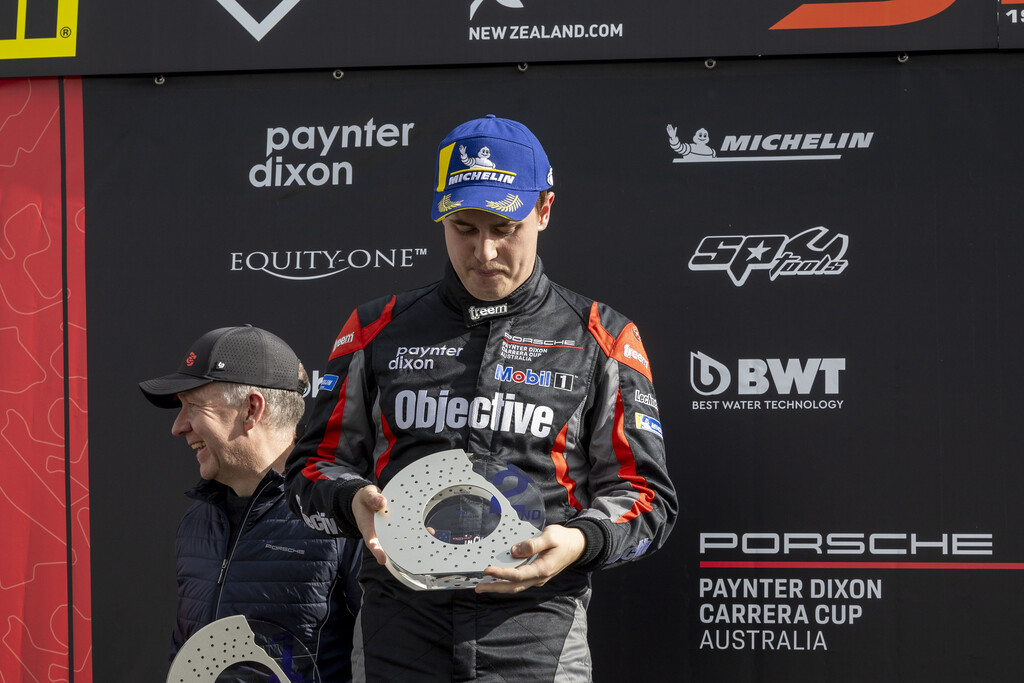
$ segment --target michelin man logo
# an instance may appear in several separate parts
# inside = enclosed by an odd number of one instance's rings
[[[481,147],[477,153],[477,157],[469,157],[467,153],[467,148],[464,144],[459,146],[460,154],[460,158],[462,162],[466,167],[471,169],[480,168],[492,169],[497,168],[495,164],[490,158],[490,149],[486,146]]]
[[[708,145],[710,138],[707,130],[703,128],[699,129],[694,135],[691,143],[682,143],[678,140],[676,128],[669,123],[666,127],[669,138],[670,147],[686,161],[701,161],[717,157],[716,151]]]
[[[500,5],[511,8],[523,8],[524,6],[520,0],[496,0]],[[470,19],[472,20],[477,10],[484,1],[485,0],[473,0],[473,1],[470,7]]]

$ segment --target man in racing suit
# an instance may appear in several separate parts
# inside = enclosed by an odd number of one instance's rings
[[[440,144],[433,219],[443,223],[450,261],[441,282],[362,305],[351,314],[335,342],[308,429],[286,464],[286,486],[292,508],[310,524],[328,533],[363,538],[375,562],[364,556],[361,580],[365,594],[354,637],[354,679],[416,681],[457,680],[590,681],[591,667],[585,629],[591,570],[631,561],[662,546],[678,511],[674,488],[667,474],[661,430],[649,363],[637,326],[611,308],[550,282],[536,253],[538,233],[547,227],[554,197],[548,159],[533,133],[517,122],[487,116],[459,126]],[[422,457],[453,448],[511,463],[537,485],[542,493],[546,525],[541,535],[514,543],[512,557],[537,559],[515,568],[488,567],[486,573],[498,581],[478,584],[474,590],[410,591],[390,575],[374,527],[374,513],[388,505],[380,491],[399,470]]]

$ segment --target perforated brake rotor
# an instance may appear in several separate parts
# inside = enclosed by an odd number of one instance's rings
[[[533,561],[536,556],[524,559],[513,558],[509,551],[513,544],[539,535],[539,528],[522,519],[506,496],[488,480],[474,471],[470,455],[459,449],[452,449],[421,458],[400,470],[382,492],[388,501],[388,510],[376,513],[375,528],[380,543],[388,557],[387,567],[403,584],[418,590],[466,588],[495,580],[482,573],[487,566],[516,567]],[[435,529],[428,529],[427,520],[443,505],[474,499],[496,511],[493,528],[486,528],[464,540],[453,542]]]
[[[210,623],[196,632],[184,643],[172,662],[166,681],[170,683],[214,683],[223,671],[234,664],[247,662],[265,665],[281,682],[290,680],[276,660],[255,642],[255,635],[244,615],[233,615]]]

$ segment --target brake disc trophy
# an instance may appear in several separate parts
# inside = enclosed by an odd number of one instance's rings
[[[386,567],[402,584],[417,590],[471,588],[477,584],[496,580],[482,573],[487,566],[516,567],[532,562],[536,555],[523,559],[512,558],[510,549],[513,544],[539,535],[545,524],[543,501],[537,484],[516,466],[453,449],[426,456],[403,468],[388,483],[382,492],[388,501],[388,510],[376,512],[375,527],[378,539],[388,558]]]
[[[317,683],[321,681],[312,657],[299,638],[279,626],[258,620],[251,620],[240,614],[222,618],[204,626],[185,641],[172,662],[165,683],[215,683],[222,680],[243,681],[250,683]]]

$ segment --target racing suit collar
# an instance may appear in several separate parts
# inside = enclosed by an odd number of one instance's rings
[[[466,325],[472,327],[492,320],[516,315],[527,311],[531,305],[542,299],[548,285],[548,280],[544,274],[541,258],[537,257],[533,271],[526,281],[505,298],[494,301],[482,301],[472,296],[465,288],[449,262],[446,266],[442,285],[444,297],[456,308],[461,311]]]

